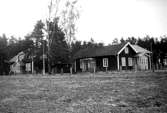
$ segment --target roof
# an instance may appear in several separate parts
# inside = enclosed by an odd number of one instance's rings
[[[15,62],[19,59],[17,58],[21,55],[24,55],[24,52],[19,52],[18,54],[8,61],[10,62],[13,63],[11,62]]]
[[[137,53],[151,53],[151,52],[137,45],[132,45],[136,52]]]
[[[151,53],[151,52],[137,45],[132,45],[128,42],[129,43],[125,43],[114,45],[106,46],[102,47],[98,47],[90,48],[83,49],[79,51],[74,55],[74,59],[83,58],[88,58],[92,57],[103,56],[116,55],[121,53],[128,44],[137,54],[143,53],[143,54],[147,53]]]
[[[81,58],[95,57],[100,56],[117,55],[117,53],[128,43],[122,43],[124,44],[112,45],[108,46],[100,47],[89,48],[83,49],[79,51],[74,55],[74,59]]]

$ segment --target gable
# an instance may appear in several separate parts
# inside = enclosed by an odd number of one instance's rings
[[[129,43],[127,43],[122,47],[120,51],[119,50],[117,54],[119,54],[124,51],[126,47],[130,48],[136,53],[137,53],[134,47],[128,42]]]
[[[21,52],[19,53],[11,59],[10,60],[9,62],[12,62],[10,63],[14,62],[18,62],[18,61],[23,59],[25,55],[24,52]]]
[[[123,50],[119,52],[119,55],[124,56],[132,56],[136,54],[136,52],[130,45],[126,45],[128,46],[124,47],[124,49],[121,49]]]

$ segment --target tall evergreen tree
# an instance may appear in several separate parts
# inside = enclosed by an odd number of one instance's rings
[[[52,62],[52,64],[50,65],[69,63],[69,49],[67,43],[65,39],[65,35],[63,31],[62,31],[58,25],[58,20],[56,19],[55,18],[51,25],[52,30],[51,28],[50,39],[50,62]]]
[[[0,35],[0,75],[5,74],[7,74],[9,68],[7,62],[7,50],[6,52],[7,44],[7,38],[5,34],[3,34],[2,37]]]

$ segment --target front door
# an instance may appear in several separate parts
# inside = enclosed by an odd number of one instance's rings
[[[93,72],[95,68],[96,64],[94,59],[92,58],[86,58],[88,59],[83,59],[82,62],[83,64],[82,71],[86,72],[85,71]]]

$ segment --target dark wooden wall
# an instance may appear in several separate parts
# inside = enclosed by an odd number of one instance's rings
[[[103,67],[103,58],[108,58],[108,66],[107,70],[117,70],[117,61],[116,56],[104,56],[100,57],[97,57],[96,59],[96,63],[97,71],[106,71],[106,69],[107,68]]]
[[[128,46],[129,52],[127,55],[124,50],[119,54],[119,58],[120,70],[130,70],[134,68],[132,66],[128,66],[128,59],[129,57],[134,58],[135,54],[136,54],[134,50],[128,45],[127,48]],[[124,57],[125,57],[126,61],[126,66],[123,66],[122,68],[122,63],[121,58]]]
[[[108,58],[108,68],[107,69],[108,71],[113,70],[117,70],[117,58],[116,60],[117,57],[113,55],[114,56],[106,56],[94,57],[96,62],[96,71],[106,71],[106,69],[107,68],[103,67],[103,58]],[[77,59],[76,62],[76,70],[77,72],[81,72],[82,70],[80,68],[80,59]]]

